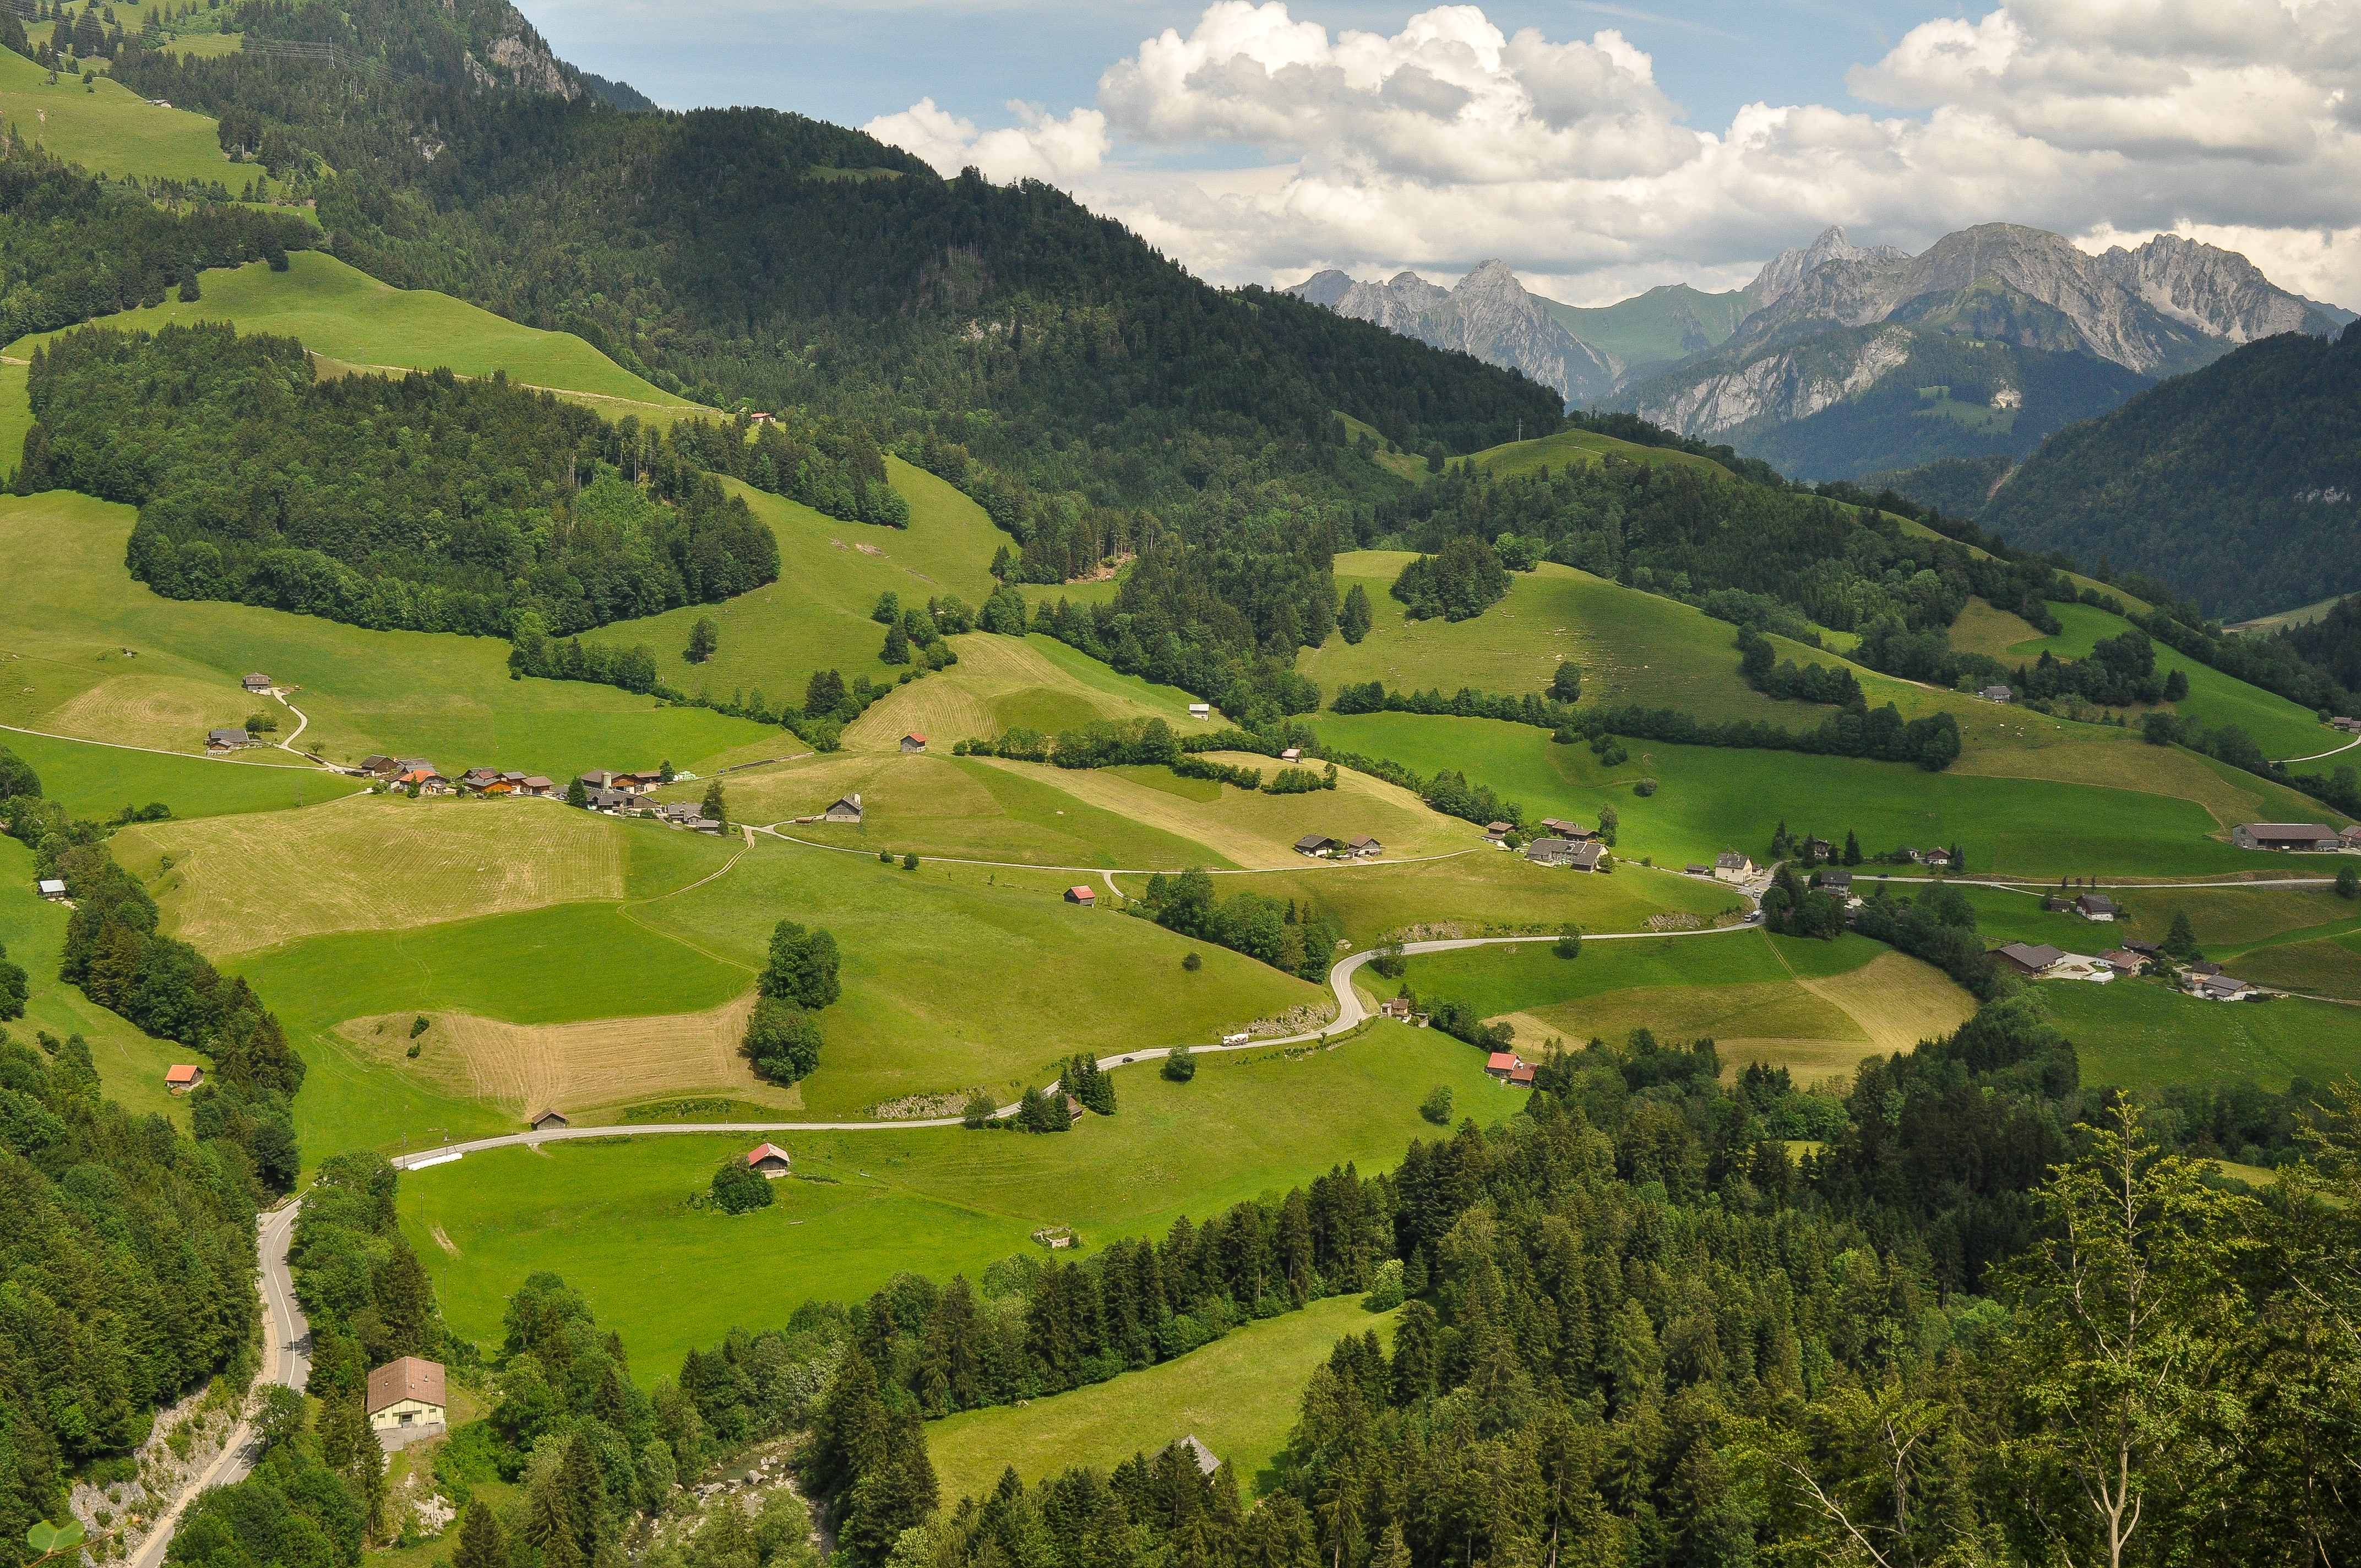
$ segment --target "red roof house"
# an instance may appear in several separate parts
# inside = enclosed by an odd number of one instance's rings
[[[1064,894],[1065,901],[1085,906],[1094,906],[1095,895],[1093,890],[1087,886],[1079,885],[1071,887]]]
[[[164,1078],[169,1091],[175,1092],[187,1092],[203,1081],[203,1069],[195,1065],[180,1064],[170,1066]]]
[[[790,1173],[791,1160],[787,1152],[766,1141],[749,1152],[744,1157],[747,1166],[767,1179],[775,1179]]]
[[[1506,1080],[1510,1080],[1518,1069],[1523,1066],[1520,1058],[1510,1052],[1495,1052],[1488,1055],[1486,1070],[1488,1075]]]

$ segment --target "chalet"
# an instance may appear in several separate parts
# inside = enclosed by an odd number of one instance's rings
[[[2290,851],[2334,850],[2342,847],[2337,831],[2318,823],[2256,823],[2238,824],[2232,831],[2232,843],[2243,849]]]
[[[422,771],[432,773],[437,771],[430,759],[420,757],[396,758],[389,772],[394,773]]]
[[[1824,891],[1838,896],[1850,896],[1852,891],[1853,874],[1850,870],[1829,868],[1815,873],[1814,883]]]
[[[2331,718],[2331,727],[2342,732],[2361,734],[2361,718],[2340,716]]]
[[[518,782],[506,777],[499,777],[484,785],[481,793],[487,796],[503,798],[520,794],[520,785]]]
[[[861,795],[856,792],[841,797],[828,806],[821,815],[821,820],[829,822],[860,824],[862,819],[862,806]]]
[[[2049,913],[2064,913],[2071,911],[2074,906],[2073,902],[2061,894],[2050,894],[2044,898],[2044,911]]]
[[[2200,977],[2219,976],[2222,972],[2221,965],[2209,960],[2198,959],[2187,965],[2188,973]]]
[[[1835,847],[1829,840],[1806,836],[1803,842],[1803,852],[1806,859],[1812,861],[1825,861],[1833,857]]]
[[[389,776],[397,770],[397,760],[390,756],[379,754],[373,754],[364,758],[358,765],[357,771],[364,775],[380,777]]]
[[[1364,835],[1352,839],[1347,847],[1355,858],[1369,859],[1380,856],[1384,850],[1381,842],[1371,837]]]
[[[2120,973],[2127,975],[2136,975],[2147,961],[2143,954],[2125,948],[2118,948],[2100,955],[2099,961]]]
[[[759,425],[774,422],[774,417],[771,412],[762,411],[750,414],[750,423]]]
[[[669,823],[683,824],[700,816],[699,806],[692,803],[683,801],[664,803],[654,808],[659,819]]]
[[[769,1179],[775,1179],[790,1174],[791,1160],[787,1152],[766,1141],[747,1153],[744,1157],[745,1166]]]
[[[1757,868],[1746,854],[1736,851],[1725,851],[1717,856],[1712,873],[1717,880],[1732,883],[1743,882],[1755,875]]]
[[[1923,863],[1933,869],[1949,869],[1951,862],[1951,857],[1948,850],[1938,848],[1927,852],[1923,859]]]
[[[2339,834],[2340,845],[2346,850],[2361,849],[2361,823],[2345,828]]]
[[[2245,981],[2222,974],[2215,974],[2194,978],[2189,987],[2191,993],[2203,999],[2218,1001],[2242,1001],[2258,993],[2257,988]]]
[[[208,732],[206,743],[209,750],[221,751],[247,748],[256,744],[256,738],[247,730],[242,729],[214,729]]]
[[[1191,1433],[1170,1445],[1180,1451],[1182,1456],[1191,1462],[1203,1476],[1213,1476],[1220,1468],[1221,1463],[1212,1451]]]
[[[620,812],[630,810],[636,803],[638,798],[625,791],[604,788],[593,788],[586,792],[586,802],[589,809],[601,812]]]
[[[542,797],[554,796],[559,793],[553,780],[542,775],[529,775],[519,781],[518,792],[528,796]]]
[[[37,892],[42,899],[51,901],[64,901],[68,895],[67,883],[60,879],[50,878],[38,880]]]
[[[636,794],[649,793],[669,782],[662,773],[642,772],[614,774],[612,787]]]
[[[1211,718],[1210,704],[1202,702],[1189,704],[1188,713],[1191,718],[1202,720]]]
[[[2105,895],[2094,892],[2082,894],[2075,901],[2076,912],[2084,918],[2094,922],[2110,923],[2116,918],[2117,911],[2111,899]]]
[[[1595,837],[1595,830],[1574,821],[1554,818],[1543,818],[1541,825],[1545,831],[1554,836],[1577,842],[1583,841]]]
[[[905,753],[923,753],[927,750],[928,740],[924,735],[914,732],[904,735],[900,740],[900,751]]]
[[[1984,700],[2004,705],[2011,702],[2013,694],[2010,687],[2004,685],[1988,685],[1982,688],[1979,695]]]
[[[1301,752],[1300,748],[1290,747],[1282,750],[1279,754],[1279,760],[1285,762],[1295,762],[1301,760]]]
[[[1531,1088],[1534,1086],[1535,1071],[1534,1065],[1521,1060],[1510,1075],[1508,1081],[1512,1088]]]
[[[1333,855],[1340,847],[1336,840],[1325,835],[1314,833],[1304,836],[1293,847],[1298,853],[1315,858],[1325,858]]]
[[[1606,864],[1607,850],[1603,844],[1594,840],[1576,845],[1565,863],[1572,869],[1584,872],[1598,872]]]
[[[1086,885],[1074,885],[1064,891],[1064,901],[1086,907],[1094,907],[1095,900],[1094,890]]]
[[[580,776],[580,781],[587,790],[594,791],[616,789],[620,787],[618,781],[623,776],[608,770],[594,770]]]
[[[2121,944],[2122,949],[2137,955],[2146,959],[2155,959],[2163,957],[2160,945],[2135,939],[2125,939]]]
[[[273,689],[273,682],[265,673],[250,673],[245,676],[242,684],[245,691],[253,694],[269,694]]]
[[[459,789],[471,793],[481,791],[499,781],[500,775],[497,770],[486,767],[476,767],[466,771],[457,781]]]
[[[1484,831],[1485,839],[1498,847],[1506,848],[1505,839],[1514,829],[1514,824],[1495,820],[1486,825]]]
[[[712,836],[721,836],[726,830],[728,825],[720,820],[706,817],[700,815],[690,818],[681,825],[689,830]]]
[[[1994,950],[1993,956],[2008,967],[2026,977],[2039,976],[2059,964],[2067,956],[2063,951],[2047,944],[2037,945],[2016,942],[2005,945]]]
[[[405,1356],[370,1372],[368,1378],[367,1409],[369,1423],[384,1446],[399,1449],[410,1442],[443,1432],[446,1422],[445,1370],[441,1364],[412,1356]]]
[[[421,795],[440,795],[449,793],[452,787],[448,780],[430,768],[410,770],[397,775],[391,782],[396,788],[415,788]]]
[[[1413,1010],[1411,1001],[1406,997],[1397,997],[1383,1000],[1379,1004],[1379,1016],[1408,1022],[1411,1016]]]
[[[568,1125],[567,1118],[555,1109],[545,1109],[529,1120],[529,1125],[534,1132],[545,1132],[563,1129]]]
[[[164,1078],[168,1091],[178,1094],[189,1092],[203,1083],[204,1077],[203,1067],[188,1064],[177,1064],[169,1067]]]
[[[1576,847],[1574,843],[1566,839],[1553,836],[1537,839],[1526,846],[1524,853],[1529,861],[1541,864],[1563,866],[1571,862]]]
[[[1503,1081],[1509,1081],[1517,1069],[1524,1065],[1517,1056],[1509,1052],[1494,1052],[1489,1054],[1485,1069],[1488,1075]]]

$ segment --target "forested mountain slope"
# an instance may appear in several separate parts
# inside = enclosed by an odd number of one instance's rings
[[[2361,587],[2361,332],[2349,327],[2334,341],[2292,333],[2253,343],[2203,369],[2157,386],[2103,419],[2063,430],[1997,492],[1981,516],[1986,528],[2035,549],[2058,549],[2153,576],[2223,619],[2256,615]]]

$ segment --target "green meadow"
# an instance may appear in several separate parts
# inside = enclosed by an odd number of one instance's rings
[[[1326,744],[1393,759],[1422,773],[1455,768],[1499,790],[1532,816],[1557,815],[1595,822],[1601,806],[1613,805],[1621,821],[1619,853],[1676,865],[1735,848],[1763,859],[1777,821],[1839,839],[1849,828],[1858,833],[1864,851],[1960,843],[1972,874],[2046,878],[2085,873],[2161,878],[2258,871],[2285,864],[2283,858],[2238,850],[2208,836],[2221,830],[2215,817],[2195,801],[2120,788],[2021,777],[2001,778],[1852,759],[1630,741],[1630,761],[1608,771],[1585,745],[1560,746],[1537,729],[1483,719],[1381,714],[1322,718],[1319,730]],[[1659,793],[1643,798],[1632,787],[1643,776],[1659,780]],[[2255,780],[2262,799],[2292,799],[2289,793]]]
[[[22,55],[0,50],[0,119],[60,159],[108,177],[224,182],[236,195],[252,180],[268,181],[259,164],[232,165],[221,150],[214,118],[182,110],[156,107],[104,74],[87,89],[75,78],[61,77],[55,86],[47,84],[48,72]]]
[[[290,809],[335,799],[363,788],[357,781],[325,772],[282,753],[255,753],[252,761],[171,755],[29,733],[0,730],[0,742],[27,762],[40,777],[45,795],[82,817],[112,817],[124,806],[164,803],[181,818]]]
[[[1016,1407],[1000,1407],[956,1414],[928,1424],[926,1441],[946,1500],[986,1497],[1008,1467],[1029,1484],[1079,1464],[1107,1472],[1137,1454],[1152,1455],[1182,1436],[1194,1435],[1232,1469],[1243,1494],[1251,1498],[1276,1483],[1275,1465],[1300,1415],[1303,1387],[1341,1339],[1374,1332],[1389,1348],[1399,1313],[1369,1314],[1354,1296],[1323,1299],[1281,1317],[1252,1322],[1181,1359]]]
[[[635,413],[644,423],[704,411],[623,369],[578,336],[524,326],[437,291],[396,290],[321,251],[291,252],[287,272],[274,272],[264,261],[202,272],[199,302],[170,301],[99,319],[97,325],[149,332],[170,322],[227,321],[243,333],[283,334],[300,339],[308,350],[357,371],[394,373],[447,367],[463,376],[484,377],[502,369],[515,381],[572,395],[614,419]],[[5,351],[10,357],[24,357],[55,333],[24,337]]]
[[[368,630],[306,616],[223,602],[165,600],[129,578],[122,561],[134,510],[64,491],[0,500],[0,577],[11,582],[18,609],[0,635],[0,653],[10,655],[0,686],[0,724],[172,751],[198,751],[206,729],[235,724],[261,706],[238,687],[243,673],[258,670],[300,690],[291,701],[310,720],[301,743],[340,763],[374,752],[427,756],[449,773],[481,764],[566,777],[592,768],[637,769],[669,760],[682,768],[766,745],[784,754],[801,748],[765,727],[592,684],[510,678],[504,641],[452,634]],[[296,721],[276,709],[284,737]]]
[[[716,1342],[731,1327],[780,1324],[805,1299],[860,1299],[906,1268],[942,1278],[1034,1247],[1029,1233],[1047,1224],[1074,1226],[1088,1249],[1126,1235],[1160,1234],[1182,1213],[1197,1218],[1354,1162],[1364,1174],[1393,1168],[1413,1138],[1440,1135],[1416,1112],[1430,1089],[1451,1086],[1462,1110],[1488,1121],[1510,1114],[1516,1097],[1483,1075],[1481,1055],[1440,1033],[1385,1025],[1332,1049],[1206,1057],[1191,1084],[1173,1085],[1148,1069],[1117,1069],[1118,1114],[1085,1117],[1070,1135],[1037,1135],[951,1129],[794,1134],[782,1137],[798,1174],[775,1185],[775,1205],[739,1218],[687,1205],[722,1161],[741,1155],[751,1137],[683,1135],[591,1140],[491,1151],[404,1177],[401,1220],[456,1332],[486,1344],[500,1338],[503,1303],[531,1271],[553,1269],[584,1290],[602,1323],[620,1329],[643,1381],[672,1374],[686,1349]]]
[[[2076,1044],[2085,1083],[2144,1089],[2187,1083],[2219,1083],[2246,1078],[2276,1091],[2299,1076],[2321,1085],[2361,1073],[2361,1009],[2341,1003],[2287,998],[2262,1002],[2213,1003],[2181,994],[2161,981],[2119,981],[2105,985],[2067,981],[2042,983],[2038,989],[2059,1029]]]

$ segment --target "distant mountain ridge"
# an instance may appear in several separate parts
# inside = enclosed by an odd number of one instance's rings
[[[2241,345],[2288,332],[2328,336],[2355,316],[2279,289],[2244,256],[2170,234],[2092,257],[2058,234],[2016,225],[1989,223],[1949,234],[1916,257],[1891,246],[1858,247],[1839,225],[1771,259],[1744,289],[1718,295],[1674,285],[1601,309],[1570,307],[1528,293],[1503,261],[1486,261],[1447,290],[1406,270],[1381,285],[1325,270],[1288,291],[1339,313],[1522,371],[1577,405],[1599,401],[1694,437],[1720,442],[1813,478],[1848,477],[1948,459],[2021,458],[2065,424],[2106,413],[2146,384],[2205,365]]]

